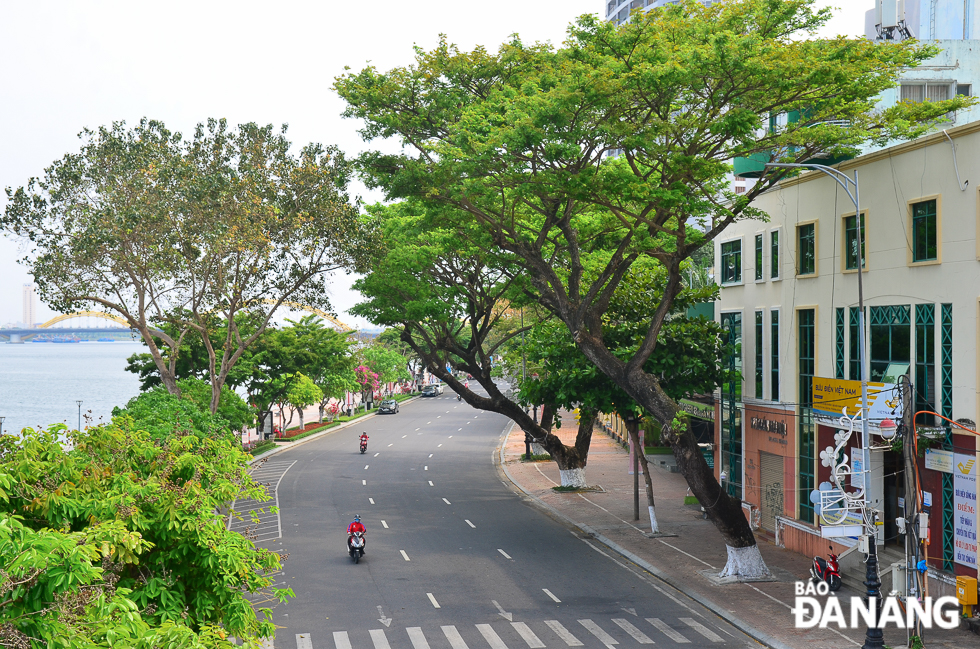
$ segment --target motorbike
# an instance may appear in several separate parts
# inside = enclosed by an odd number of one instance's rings
[[[363,532],[358,531],[350,535],[348,542],[349,554],[356,565],[364,554],[365,541]]]
[[[361,454],[365,454],[367,450],[367,440],[362,439],[360,442],[360,452]]]
[[[460,401],[461,401],[461,395],[457,395],[457,400]]]
[[[828,585],[830,591],[836,591],[840,589],[842,582],[839,570],[839,556],[835,554],[831,550],[828,554],[828,559],[818,556],[813,558],[813,562],[810,571],[812,581],[825,581]]]

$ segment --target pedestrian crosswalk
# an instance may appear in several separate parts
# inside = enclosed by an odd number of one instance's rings
[[[402,629],[391,628],[362,631],[338,631],[314,639],[310,633],[295,634],[295,649],[564,649],[570,647],[622,648],[627,649],[636,645],[673,644],[689,644],[703,646],[726,643],[732,645],[734,637],[725,638],[707,624],[688,617],[682,617],[669,621],[659,618],[636,617],[631,619],[619,618],[598,621],[589,618],[561,621],[552,619],[529,623],[520,621],[486,623],[471,625],[444,625],[430,629],[415,626]],[[286,639],[276,638],[276,649],[293,649]]]

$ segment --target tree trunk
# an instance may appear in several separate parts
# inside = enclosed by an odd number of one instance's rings
[[[305,430],[304,420],[304,416],[303,407],[297,407],[299,418],[299,428],[301,432]]]
[[[639,419],[632,417],[624,419],[626,426],[634,451],[637,455],[640,467],[643,473],[652,533],[657,534],[660,530],[657,522],[655,510],[655,503],[652,483],[652,479],[647,459],[645,456],[645,449],[641,446],[638,433],[639,429]]]
[[[543,440],[542,445],[552,456],[558,466],[561,478],[561,486],[583,488],[588,486],[585,477],[585,472],[595,419],[595,414],[581,411],[575,446],[568,446],[562,443],[560,439],[549,432]]]
[[[324,402],[320,401],[318,413],[319,411],[319,416],[318,423],[322,425],[323,421],[325,410],[325,406]]]

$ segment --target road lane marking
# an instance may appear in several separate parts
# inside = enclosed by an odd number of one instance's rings
[[[572,647],[583,646],[583,643],[580,641],[564,627],[561,623],[556,620],[546,620],[545,624],[555,632],[566,644],[568,646]]]
[[[441,418],[441,416],[437,416],[437,418]]]
[[[696,621],[692,618],[678,618],[683,622],[709,640],[713,642],[724,642],[724,639],[719,636],[702,624]]]
[[[375,453],[374,456],[375,457],[376,457],[381,453],[377,452],[379,453]]]
[[[410,559],[406,552],[404,550],[400,550],[400,552],[403,557],[405,561],[410,561]]]
[[[628,620],[619,618],[620,619],[612,619],[613,622],[625,631],[639,643],[642,644],[654,644],[654,641],[633,625]]]
[[[429,456],[427,457],[432,458],[433,456],[433,454],[429,454]]]
[[[442,444],[438,444],[437,447],[438,448],[442,446]]]
[[[448,499],[444,498],[441,499],[448,505],[451,505],[451,503]]]
[[[385,520],[381,520],[381,525],[382,523],[383,528],[388,529],[389,527]]]
[[[453,436],[451,435],[447,437],[449,438],[447,439],[451,439]],[[460,429],[462,428],[458,429],[460,431],[463,429]]]
[[[366,487],[366,480],[362,479],[362,485],[365,485]]]
[[[512,557],[506,553],[503,549],[498,549],[498,552],[506,558],[508,559],[512,559]]]
[[[307,634],[296,634],[296,639],[297,649],[313,649],[313,647],[311,639],[310,634],[306,633]]]
[[[477,624],[476,627],[484,637],[491,649],[509,649],[489,624]]]
[[[441,607],[432,593],[426,593],[431,603],[433,604],[434,608],[441,608]]]
[[[690,643],[690,640],[669,626],[659,618],[646,618],[647,621],[654,626],[665,635],[677,643]]]
[[[475,529],[476,527],[470,520],[466,519],[464,519],[465,521],[470,527]]]
[[[369,465],[365,465],[364,469],[367,470],[369,467]]]
[[[393,443],[389,443],[391,444],[388,444],[388,448],[389,447],[393,446]]]
[[[583,619],[577,621],[598,639],[606,646],[615,645],[619,645],[618,641],[603,630],[591,619]]]
[[[407,437],[407,435],[403,435],[402,437],[403,439]]]
[[[452,649],[468,649],[468,648],[455,626],[442,626],[441,628],[447,639],[450,643]]]
[[[339,632],[333,632],[334,642],[337,649],[352,649],[349,637],[347,632],[343,631]]]
[[[411,641],[414,649],[430,649],[429,645],[420,627],[408,627],[406,630]]]
[[[434,485],[432,481],[430,481],[432,480],[428,481],[429,486],[434,487]]]
[[[561,603],[561,600],[554,595],[549,589],[544,588],[542,591],[551,598],[554,602],[559,603]]]
[[[415,431],[419,431],[420,429],[421,428],[416,428]],[[417,626],[416,628],[418,628]]]
[[[427,423],[427,424],[431,424],[433,422],[430,421],[428,422]]]
[[[373,498],[369,498],[369,503],[373,505],[375,504],[375,502]]]
[[[383,629],[375,629],[369,631],[370,636],[375,648],[376,649],[391,649]]]
[[[511,625],[525,641],[530,649],[544,649],[546,646],[533,632],[527,624],[523,622],[512,622]]]
[[[428,466],[426,464],[424,467],[425,472],[426,471],[428,470]]]

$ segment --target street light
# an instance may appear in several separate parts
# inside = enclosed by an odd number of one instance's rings
[[[863,276],[864,263],[863,254],[863,244],[864,240],[859,200],[859,182],[857,168],[853,179],[837,169],[825,165],[804,163],[766,163],[767,168],[796,168],[817,170],[834,179],[854,203],[857,234],[857,271],[859,302],[858,320],[859,338],[859,360],[861,371],[863,471],[866,483],[862,491],[862,516],[869,541],[869,546],[865,580],[866,596],[874,599],[879,610],[881,597],[880,592],[881,583],[877,572],[876,539],[876,527],[873,513],[869,518],[866,496],[870,481],[870,437],[868,419],[868,369],[866,349],[864,314]],[[863,649],[877,649],[883,647],[883,631],[879,628],[868,628]]]
[[[78,407],[78,426],[77,430],[81,433],[81,408],[82,400],[76,400],[76,403]]]

